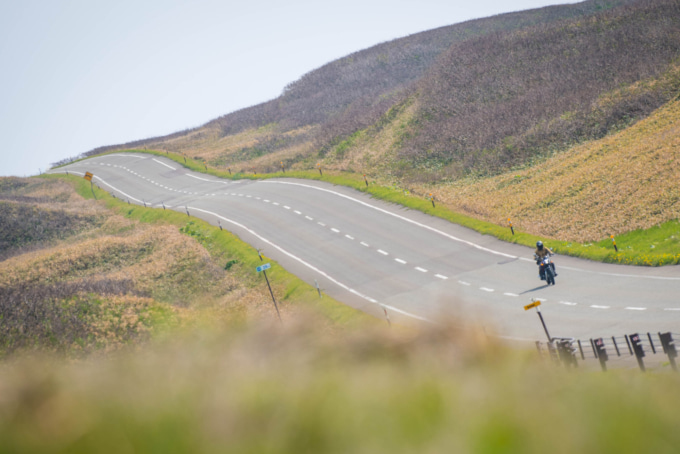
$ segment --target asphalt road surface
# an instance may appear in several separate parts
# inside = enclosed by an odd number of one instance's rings
[[[540,298],[542,313],[552,336],[585,338],[651,332],[678,331],[680,319],[680,266],[653,268],[604,264],[559,255],[554,258],[558,273],[556,286],[547,286],[539,279],[532,249],[503,242],[437,218],[372,198],[368,195],[351,189],[322,182],[291,179],[230,181],[190,171],[171,160],[141,153],[121,153],[92,158],[50,171],[54,173],[94,173],[97,186],[133,203],[172,209],[221,225],[311,285],[318,282],[323,292],[344,303],[378,317],[384,317],[383,306],[393,322],[437,323],[449,319],[478,324],[490,333],[511,339],[545,340],[545,333],[534,310],[526,311],[522,307]]]

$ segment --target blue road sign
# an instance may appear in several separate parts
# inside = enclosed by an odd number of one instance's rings
[[[270,263],[269,263],[256,267],[256,271],[259,272],[266,270],[270,268],[272,268],[271,267]]]

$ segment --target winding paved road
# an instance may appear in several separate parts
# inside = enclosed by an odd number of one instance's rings
[[[392,320],[434,322],[450,318],[478,323],[488,331],[507,338],[533,340],[544,339],[545,335],[536,315],[522,308],[534,298],[543,300],[541,307],[551,335],[582,338],[618,335],[635,332],[677,331],[680,324],[680,267],[649,268],[604,264],[563,256],[555,257],[558,274],[556,286],[547,287],[538,278],[532,249],[502,242],[440,219],[375,199],[358,191],[321,182],[291,179],[230,181],[189,171],[171,160],[141,153],[121,153],[92,158],[50,171],[54,173],[93,173],[99,187],[131,202],[175,209],[223,226],[312,285],[317,281],[325,293],[351,306],[381,318],[385,306]]]

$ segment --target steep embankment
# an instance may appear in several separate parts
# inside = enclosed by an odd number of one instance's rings
[[[477,181],[469,179],[438,187],[438,194],[442,201],[454,209],[499,224],[505,224],[510,216],[518,229],[538,235],[583,242],[600,240],[610,235],[615,235],[637,229],[645,229],[680,217],[680,101],[673,101],[656,112],[648,118],[621,132],[596,141],[581,145],[532,167]],[[680,250],[680,231],[674,240]]]
[[[680,73],[677,69],[677,59],[680,55],[680,9],[676,2],[662,0],[653,2],[640,1],[592,16],[476,38],[452,46],[416,85],[417,90],[410,100],[396,107],[378,123],[331,148],[325,163],[338,168],[357,168],[364,173],[379,169],[405,182],[421,181],[438,182],[471,174],[491,174],[563,151],[576,144],[600,138],[634,124],[680,93]],[[365,160],[364,155],[375,155],[375,150],[383,150],[383,164],[374,158]],[[385,125],[392,133],[390,137],[384,133]]]

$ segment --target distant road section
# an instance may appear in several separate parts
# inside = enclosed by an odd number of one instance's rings
[[[536,315],[524,311],[523,306],[535,299],[542,300],[541,308],[552,335],[580,338],[675,330],[680,326],[680,267],[648,268],[603,264],[562,256],[555,257],[558,272],[557,285],[548,287],[539,280],[532,249],[502,242],[440,219],[378,200],[358,191],[317,181],[286,179],[254,181],[248,180],[231,181],[189,171],[171,160],[151,155],[122,153],[96,157],[53,170],[49,173],[93,173],[95,182],[102,188],[134,203],[186,212],[229,230],[312,285],[317,281],[324,292],[345,303],[377,317],[383,317],[385,307],[392,320],[402,322],[435,323],[450,318],[483,326],[487,332],[519,340],[542,340],[545,335]]]

